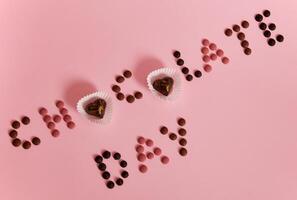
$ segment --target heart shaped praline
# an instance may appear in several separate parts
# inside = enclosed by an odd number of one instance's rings
[[[102,119],[104,116],[106,108],[106,101],[104,99],[100,99],[100,98],[86,105],[85,110],[88,114],[99,118]]]
[[[153,88],[165,96],[168,96],[172,91],[174,82],[173,78],[166,76],[166,77],[159,79],[155,80],[153,83]]]

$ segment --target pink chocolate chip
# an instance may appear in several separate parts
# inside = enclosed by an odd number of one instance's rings
[[[146,160],[146,156],[142,153],[140,153],[140,155],[139,153],[137,157],[138,161],[143,162]]]
[[[201,51],[203,54],[207,54],[209,51],[210,50],[206,47],[202,47],[201,50]]]
[[[54,129],[55,127],[55,123],[53,122],[49,122],[47,125],[48,128],[50,129]]]
[[[210,65],[206,64],[207,65],[204,65],[203,69],[204,67],[204,71],[209,72],[210,72],[212,71],[212,67]]]
[[[169,162],[169,158],[166,156],[162,156],[161,158],[161,162],[164,164],[168,164]]]
[[[207,46],[209,45],[209,40],[205,39],[202,40],[202,45]]]
[[[153,148],[155,149],[153,150],[155,155],[159,156],[160,154],[161,156],[162,150],[160,148],[156,147],[157,148]]]
[[[154,154],[152,152],[148,152],[146,155],[147,158],[149,159],[153,159],[154,158]]]
[[[40,108],[39,111],[40,115],[44,116],[44,114],[45,116],[48,112],[46,108]]]
[[[224,54],[223,50],[219,49],[216,51],[217,56],[221,57],[221,56],[225,55]]]
[[[204,55],[202,58],[203,61],[207,63],[208,62],[210,61],[210,57],[208,55]]]
[[[142,173],[146,173],[148,169],[146,165],[141,164],[139,167],[139,171]]]
[[[71,129],[75,128],[75,123],[72,121],[68,122],[67,121],[67,126],[70,130]]]
[[[228,64],[229,62],[229,58],[225,57],[222,58],[222,63],[224,64]]]
[[[54,117],[53,115],[53,121],[57,123],[61,121],[61,117],[59,115],[55,115]]]
[[[141,153],[145,152],[144,151],[144,147],[141,145],[137,145],[136,148],[136,152]]]
[[[60,100],[59,99],[56,103],[56,106],[59,108],[63,108],[64,106],[64,102]]]
[[[53,129],[51,133],[53,137],[58,137],[60,133],[59,130],[55,129],[54,130]]]
[[[145,138],[143,137],[138,137],[137,142],[140,144],[144,144],[145,142]]]
[[[212,43],[209,45],[209,48],[212,50],[216,50],[217,48],[216,44]]]
[[[146,141],[146,145],[150,147],[153,146],[154,143],[153,142],[151,139],[147,139]]]
[[[210,59],[212,60],[216,60],[217,59],[217,55],[213,53],[210,55]]]

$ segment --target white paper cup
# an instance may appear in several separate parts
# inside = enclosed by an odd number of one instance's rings
[[[112,100],[108,94],[104,92],[99,91],[85,96],[78,101],[77,106],[77,111],[82,115],[92,122],[94,122],[100,124],[106,124],[110,122],[111,121],[112,109]],[[95,116],[90,115],[85,111],[85,107],[90,103],[95,101],[95,100],[99,98],[102,99],[106,101],[106,108],[105,113],[102,119],[99,118]]]
[[[181,81],[180,74],[178,70],[173,68],[161,68],[151,72],[147,77],[147,83],[149,88],[152,93],[162,99],[167,100],[174,100],[179,96],[181,89]],[[153,88],[153,82],[158,79],[160,79],[166,77],[166,76],[170,77],[174,80],[173,87],[171,93],[167,96],[164,95],[159,92]]]

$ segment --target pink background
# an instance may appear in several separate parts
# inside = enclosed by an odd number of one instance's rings
[[[0,89],[1,93],[0,132],[0,200],[51,200],[55,199],[90,200],[100,199],[187,200],[201,199],[206,200],[297,200],[297,95],[296,91],[297,85],[297,39],[297,5],[295,0],[278,0],[248,1],[228,0],[224,1],[172,0],[130,0],[126,1],[72,0],[30,0],[22,1],[0,0]],[[201,39],[206,37],[213,41],[224,50],[231,60],[229,64],[213,63],[214,71],[190,82],[183,80],[183,92],[179,99],[171,103],[164,102],[151,95],[143,83],[146,71],[163,66],[176,67],[171,51],[179,48],[190,70],[202,66],[200,50]],[[114,108],[112,122],[104,126],[92,124],[75,112],[74,104],[79,97],[95,90],[105,90],[113,96]],[[104,149],[119,151],[128,162],[129,177],[123,186],[108,191],[93,160],[93,155]],[[78,126],[73,130],[69,130],[62,124],[58,125],[62,133],[60,137],[53,139],[37,111],[40,106],[45,106],[53,113],[58,113],[53,103],[58,99],[64,100]],[[163,165],[156,159],[147,164],[150,170],[144,175],[137,171],[138,164],[134,147],[138,135],[152,138],[172,160],[168,165]],[[30,125],[21,129],[21,137],[29,140],[32,134],[41,137],[42,144],[29,150],[12,147],[8,133],[11,120],[18,119],[23,115],[29,115],[33,121]],[[177,119],[180,115],[187,119],[189,156],[182,158],[177,152],[177,145],[158,133],[159,126],[165,124],[175,132]],[[273,47],[268,46],[252,16],[264,9],[269,9],[273,12],[269,20],[276,23],[278,32],[285,36],[285,41]],[[116,75],[129,68],[136,75],[123,86],[126,91],[141,90],[144,95],[143,99],[132,104],[117,101],[110,88]],[[250,56],[244,55],[236,37],[228,38],[223,34],[225,28],[245,19],[251,22],[246,34],[253,52]],[[118,172],[118,166],[112,161],[108,167],[114,174]]]

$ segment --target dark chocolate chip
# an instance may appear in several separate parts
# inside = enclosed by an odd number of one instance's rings
[[[247,40],[243,40],[242,42],[241,40],[241,45],[243,48],[247,48],[249,46],[249,42]]]
[[[95,162],[99,164],[99,162],[100,164],[103,160],[102,156],[98,155],[97,155],[94,160],[95,160]]]
[[[169,137],[171,140],[176,140],[177,139],[177,135],[175,133],[171,133],[170,132]]]
[[[121,172],[121,176],[124,178],[126,178],[130,175],[129,174],[128,172],[124,170],[124,171]]]
[[[120,160],[120,165],[123,169],[124,168],[127,166],[127,162],[123,160],[121,162]]]
[[[257,22],[261,22],[263,20],[263,16],[261,14],[257,14],[255,15],[255,19]]]
[[[241,26],[244,28],[248,28],[249,26],[249,22],[245,20],[241,22]]]
[[[194,73],[194,76],[198,78],[200,78],[202,76],[202,72],[200,70],[196,70]]]
[[[178,130],[178,134],[181,136],[185,136],[187,132],[186,129],[182,128],[179,128]]]
[[[271,14],[269,10],[265,10],[264,9],[263,14],[265,17],[269,17],[270,15]]]
[[[271,32],[269,30],[265,30],[263,33],[264,36],[268,38],[271,36]]]
[[[137,91],[134,93],[134,97],[137,99],[141,99],[143,96],[143,94],[141,92]]]
[[[229,28],[225,29],[225,32],[224,32],[226,36],[230,37],[232,35],[233,31],[230,29]]]
[[[232,31],[239,32],[240,30],[240,26],[236,24],[234,25],[233,25],[232,29],[234,30]]]
[[[29,149],[31,147],[31,143],[28,141],[24,141],[22,145],[23,148],[25,149]]]
[[[186,124],[186,120],[183,118],[179,118],[177,122],[179,126],[184,126]]]
[[[123,185],[124,181],[122,180],[124,179],[118,178],[117,177],[116,184],[119,186]]]
[[[130,78],[132,76],[132,72],[128,70],[126,70],[123,72],[123,76],[126,78]]]
[[[188,74],[189,73],[189,69],[187,67],[183,67],[181,71],[182,71],[183,74]]]
[[[114,188],[115,185],[113,181],[108,181],[106,184],[107,188],[111,189]]]
[[[184,65],[184,60],[182,59],[178,59],[176,63],[178,63],[176,64],[180,66]]]
[[[252,52],[250,48],[244,48],[244,52],[246,55],[250,55]]]
[[[41,142],[40,138],[36,137],[33,137],[32,140],[31,140],[34,145],[39,145]]]
[[[9,136],[12,138],[16,138],[18,134],[16,130],[10,130],[9,132]]]
[[[173,88],[174,81],[173,78],[169,77],[165,76],[167,77],[161,78],[163,79],[158,79],[153,82],[153,88],[165,96],[168,96],[171,92]]]
[[[266,23],[262,22],[259,24],[259,28],[262,30],[266,30],[267,26]]]
[[[121,89],[118,85],[113,85],[112,88],[113,91],[117,93],[118,93],[122,90]]]
[[[125,81],[123,80],[125,80],[123,76],[117,76],[116,78],[116,82],[121,83]]]
[[[168,133],[168,128],[164,126],[163,125],[160,129],[160,133],[164,135]]]
[[[16,138],[12,140],[12,145],[16,147],[20,146],[21,144],[21,140],[17,138]]]
[[[279,34],[279,35],[276,36],[276,40],[279,42],[283,42],[284,40],[284,36]]]
[[[189,75],[186,75],[186,80],[188,81],[192,81],[193,80],[193,76],[191,74],[187,74]]]
[[[128,95],[126,98],[127,102],[129,103],[133,103],[135,101],[135,97],[131,95]]]
[[[179,141],[179,144],[182,146],[186,146],[187,142],[187,140],[183,138],[182,137]]]
[[[17,129],[19,128],[21,124],[19,123],[21,122],[14,120],[16,121],[11,122],[13,123],[11,124],[12,128]]]
[[[268,28],[272,31],[276,29],[276,25],[274,23],[270,23],[268,26]]]
[[[86,105],[85,110],[87,114],[97,117],[101,119],[104,117],[107,104],[105,100],[100,98],[98,99],[94,100],[96,101],[90,102],[90,103]]]
[[[104,151],[102,154],[103,158],[108,159],[110,158],[111,154],[109,151]]]
[[[110,173],[108,171],[104,171],[102,174],[102,178],[107,179],[111,178],[110,177]]]
[[[24,125],[28,125],[30,122],[30,118],[26,116],[22,117],[21,121]]]
[[[175,58],[179,58],[181,55],[182,54],[178,51],[174,51],[173,55]]]
[[[237,35],[237,38],[242,41],[245,39],[245,34],[243,32],[239,32]]]
[[[116,96],[118,100],[122,101],[125,97],[125,95],[124,94],[120,92],[120,94],[119,92]]]
[[[104,171],[106,170],[106,165],[103,163],[99,163],[98,166],[99,170]]]
[[[277,43],[276,42],[273,38],[269,38],[271,39],[267,39],[269,40],[267,41],[269,46],[273,46]]]
[[[181,156],[186,156],[187,154],[187,148],[186,150],[183,146],[182,148],[180,148],[179,152]]]
[[[116,160],[119,160],[121,158],[121,154],[117,152],[113,154],[113,158]]]

